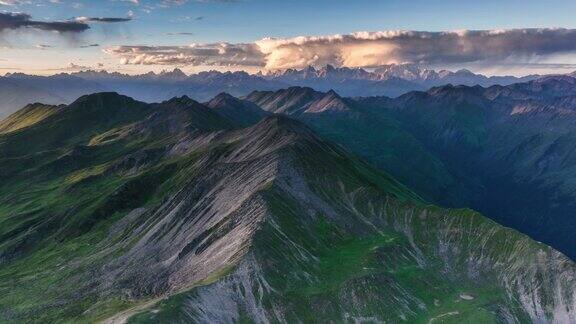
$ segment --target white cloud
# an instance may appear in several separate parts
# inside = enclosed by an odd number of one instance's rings
[[[570,29],[513,29],[505,30],[431,32],[403,31],[360,32],[346,35],[318,36],[309,36],[286,39],[268,38],[255,42],[266,56],[266,67],[270,69],[330,64],[351,67],[368,67],[394,63],[448,64],[485,61],[490,62],[513,58],[520,59],[532,59],[536,56],[543,56],[561,52],[576,51],[576,30]]]
[[[15,0],[0,0],[0,5],[11,6],[18,4],[21,1]]]

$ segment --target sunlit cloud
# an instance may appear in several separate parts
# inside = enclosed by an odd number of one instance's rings
[[[140,64],[240,66],[248,66],[263,67],[268,70],[292,68],[302,68],[309,65],[316,66],[331,65],[345,67],[372,67],[396,63],[414,63],[432,65],[472,63],[481,64],[490,64],[510,62],[537,62],[549,56],[564,53],[576,52],[576,29],[509,29],[507,30],[471,30],[440,32],[400,31],[360,32],[343,35],[315,36],[303,36],[292,38],[266,38],[247,44],[194,44],[190,46],[120,46],[106,49],[106,53],[118,57],[123,64]]]

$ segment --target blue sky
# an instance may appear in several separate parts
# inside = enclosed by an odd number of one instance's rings
[[[363,0],[347,1],[329,0],[306,1],[244,0],[230,1],[205,0],[201,1],[165,0],[0,0],[0,11],[7,13],[27,13],[36,21],[66,21],[81,17],[132,17],[131,21],[116,23],[90,23],[90,30],[70,36],[60,37],[54,33],[36,32],[29,33],[28,29],[3,31],[1,36],[0,66],[4,71],[21,70],[47,74],[53,71],[97,66],[131,72],[169,68],[182,64],[162,64],[158,65],[120,64],[119,55],[111,55],[103,51],[112,46],[146,45],[151,46],[187,46],[192,43],[252,43],[266,37],[287,38],[298,36],[320,36],[338,34],[347,34],[359,31],[411,30],[420,31],[485,30],[521,28],[576,28],[576,21],[572,18],[576,9],[576,1],[562,0],[535,1],[505,0],[464,1],[446,0],[391,0],[371,1]],[[556,53],[555,59],[537,57],[549,63],[575,63],[570,55],[563,53]],[[192,71],[215,67],[195,64],[184,64],[185,69]],[[215,66],[219,69],[248,69],[227,63],[226,67]],[[99,46],[85,47],[92,44]]]

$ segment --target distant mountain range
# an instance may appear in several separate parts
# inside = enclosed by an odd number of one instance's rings
[[[370,72],[360,68],[338,68],[328,65],[320,69],[310,67],[300,70],[291,69],[267,74],[262,76],[269,80],[280,81],[290,85],[310,87],[320,91],[334,90],[345,96],[397,96],[413,90],[425,90],[431,87],[448,84],[459,85],[479,85],[483,86],[504,85],[532,80],[541,76],[531,75],[523,77],[505,76],[497,76],[489,77],[466,70],[459,70],[455,72],[445,70],[437,71],[422,68],[417,65],[410,64],[382,66]]]
[[[93,82],[69,75],[57,75],[48,77],[32,76],[21,74],[10,74],[4,77],[0,77],[0,94],[2,99],[0,102],[0,120],[24,106],[30,103],[58,104],[69,103],[83,95],[96,92],[103,91],[104,87]]]
[[[241,72],[229,73],[213,72],[204,72],[190,76],[187,76],[177,69],[173,71],[158,74],[152,73],[133,76],[117,73],[89,71],[67,74],[60,74],[52,76],[35,76],[18,73],[9,74],[4,77],[0,77],[0,93],[6,94],[3,101],[0,105],[0,119],[19,109],[26,104],[39,102],[57,104],[66,104],[70,103],[80,96],[105,91],[113,91],[128,95],[139,100],[151,103],[166,100],[176,96],[188,95],[203,100],[208,100],[220,92],[225,91],[235,95],[243,95],[258,89],[278,89],[286,86],[285,84],[266,80],[260,77]]]
[[[179,69],[158,73],[150,73],[134,76],[118,73],[111,73],[103,71],[88,71],[44,77],[15,73],[0,77],[0,92],[4,99],[0,106],[0,118],[4,117],[27,104],[36,102],[60,104],[67,104],[82,95],[105,91],[115,91],[145,102],[157,102],[177,96],[187,95],[202,101],[208,100],[223,91],[235,96],[243,96],[255,90],[277,90],[293,86],[301,86],[310,87],[320,91],[334,90],[344,96],[352,97],[365,96],[398,96],[407,92],[417,90],[425,90],[431,87],[448,84],[459,85],[477,85],[488,86],[497,84],[502,85],[531,80],[539,77],[535,75],[518,78],[510,76],[488,77],[463,70],[455,72],[426,70],[414,65],[392,65],[379,68],[371,72],[361,69],[339,68],[328,66],[318,69],[311,67],[301,70],[291,70],[279,71],[267,74],[249,74],[245,72],[203,72],[188,76]]]
[[[430,205],[430,199],[466,197],[487,174],[507,185],[488,187],[488,194],[508,195],[524,225],[544,218],[529,212],[538,196],[520,200],[515,192],[505,193],[513,184],[525,190],[536,184],[523,181],[534,178],[540,190],[549,178],[559,192],[571,194],[569,172],[574,140],[566,136],[571,119],[570,96],[576,87],[569,77],[506,87],[442,87],[393,99],[382,97],[353,100],[341,97],[336,91],[323,92],[297,87],[276,91],[256,91],[241,99],[222,92],[204,105],[184,95],[151,105],[116,93],[99,93],[81,97],[69,105],[31,104],[0,122],[0,320],[4,322],[110,322],[177,323],[284,322],[406,322],[425,323],[450,321],[467,323],[536,322],[574,322],[576,318],[576,264],[561,253],[518,232],[502,226],[471,210],[452,210]],[[347,153],[343,147],[359,153],[381,169],[391,169],[427,196],[423,198],[390,175]],[[562,218],[547,214],[559,237],[574,230],[567,214]],[[573,200],[555,200],[550,191],[539,191],[541,207],[550,202],[570,204]],[[472,160],[489,167],[476,176]],[[465,175],[472,178],[462,184],[454,181]],[[522,177],[528,171],[536,172],[533,178]],[[452,150],[455,146],[462,148],[462,155]]]

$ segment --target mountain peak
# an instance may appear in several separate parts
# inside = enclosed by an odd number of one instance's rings
[[[78,106],[94,104],[104,104],[127,103],[137,102],[128,96],[122,95],[116,92],[98,92],[100,93],[95,93],[87,95],[82,96],[73,102],[70,106]]]
[[[394,64],[384,65],[376,69],[374,73],[378,74],[382,79],[398,78],[406,80],[420,80],[426,78],[431,78],[429,70],[423,70],[419,65],[415,64],[408,63],[406,64]]]
[[[333,90],[330,90],[321,98],[315,101],[311,102],[305,112],[308,113],[336,112],[342,112],[351,110],[350,104],[337,93]]]
[[[467,69],[460,69],[455,72],[452,72],[456,75],[463,76],[474,76],[475,74],[471,71]]]
[[[220,93],[214,97],[211,101],[216,100],[238,100],[237,98],[226,92],[222,92]]]
[[[308,87],[295,86],[275,91],[256,91],[247,96],[246,100],[250,101],[270,112],[291,114],[299,112],[311,102],[322,98],[325,94],[314,90]]]
[[[174,103],[191,104],[195,104],[199,103],[195,100],[186,95],[183,95],[179,97],[174,97],[164,102],[170,103]]]
[[[333,97],[337,97],[341,98],[340,97],[336,91],[332,89],[331,89],[325,94]]]
[[[214,108],[221,107],[225,105],[236,105],[241,104],[241,100],[225,92],[221,92],[205,104],[209,107]]]
[[[232,121],[237,125],[241,127],[244,127],[252,125],[258,122],[263,118],[268,115],[268,113],[250,101],[239,99],[227,93],[223,92],[215,97],[206,104],[209,108],[214,110],[221,115]]]
[[[169,79],[178,80],[182,80],[187,78],[188,77],[181,69],[177,68],[175,68],[175,69],[171,71],[167,71],[163,70],[158,76],[162,78]]]
[[[311,65],[308,65],[306,69],[307,72],[314,72],[318,71]]]
[[[329,64],[327,64],[323,69],[326,71],[330,72],[336,70],[336,69],[333,65]]]

